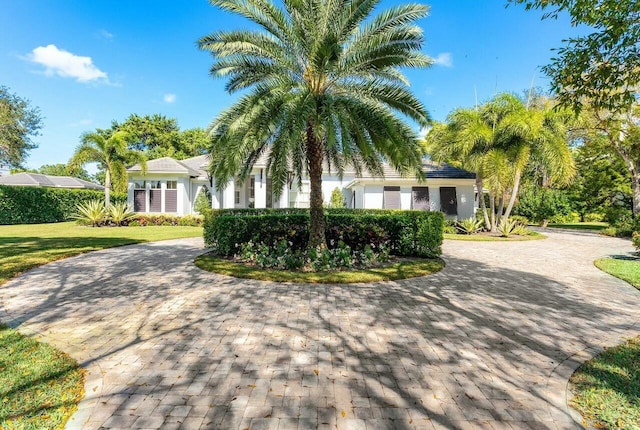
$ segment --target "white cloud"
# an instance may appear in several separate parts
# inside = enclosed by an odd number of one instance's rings
[[[81,119],[81,120],[74,122],[70,123],[69,125],[72,127],[77,127],[90,125],[94,122],[93,121],[92,119]]]
[[[437,55],[434,59],[434,65],[439,65],[445,67],[449,67],[447,68],[453,67],[453,63],[452,54],[447,52],[443,53],[441,53]]]
[[[174,103],[176,100],[176,95],[171,93],[166,93],[168,94],[164,94],[163,99],[165,103]]]
[[[66,78],[72,78],[79,82],[85,83],[90,82],[95,82],[110,83],[107,74],[96,67],[93,63],[91,57],[79,56],[64,50],[57,48],[55,45],[51,44],[45,47],[41,46],[34,49],[27,56],[28,60],[41,65],[45,67],[44,75],[51,76],[56,75]]]
[[[107,39],[109,39],[109,40],[114,38],[114,34],[113,34],[106,30],[102,29],[98,33],[100,37]]]

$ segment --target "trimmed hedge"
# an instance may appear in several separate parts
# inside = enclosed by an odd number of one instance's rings
[[[183,216],[160,214],[162,215],[142,214],[136,214],[128,223],[129,226],[187,226],[200,227],[203,223],[203,217],[198,215],[187,215]]]
[[[93,200],[104,200],[104,192],[95,190],[69,189],[55,188],[0,185],[0,224],[29,224],[58,222],[70,220],[72,215],[76,212],[78,204]],[[118,193],[111,193],[111,202],[127,202],[127,195]]]
[[[353,250],[362,250],[367,244],[375,249],[383,244],[389,247],[391,255],[404,256],[435,257],[441,254],[444,218],[443,214],[438,212],[388,210],[325,209],[327,246],[334,249],[341,240]],[[307,247],[309,232],[309,209],[231,209],[229,210],[210,210],[205,213],[204,228],[204,237],[206,246],[214,249],[217,254],[224,256],[231,256],[238,252],[240,245],[249,242],[264,243],[271,246],[282,240],[287,240],[293,249],[303,249]]]

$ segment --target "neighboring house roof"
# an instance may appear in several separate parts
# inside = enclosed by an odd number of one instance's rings
[[[33,173],[25,172],[0,177],[0,185],[27,186],[34,186],[60,188],[68,188],[89,189],[104,190],[103,186],[77,178],[68,176],[56,176]]]
[[[196,177],[205,175],[206,174],[205,170],[200,168],[204,156],[199,156],[188,159],[179,161],[169,157],[165,157],[147,161],[146,173],[166,173],[185,174]],[[142,168],[140,164],[137,164],[127,169],[128,172],[142,172]]]

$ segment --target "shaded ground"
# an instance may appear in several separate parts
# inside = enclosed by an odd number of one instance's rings
[[[603,346],[618,342],[622,336],[640,333],[640,292],[593,267],[592,260],[607,254],[623,255],[633,250],[629,242],[619,239],[551,232],[546,240],[523,242],[445,242],[446,268],[435,276],[363,285],[298,285],[234,279],[200,271],[191,262],[202,250],[201,240],[189,239],[111,249],[61,261],[33,270],[0,288],[0,319],[27,333],[32,332],[69,353],[88,369],[85,399],[68,428],[370,428],[577,428],[566,406],[566,382],[575,368]]]

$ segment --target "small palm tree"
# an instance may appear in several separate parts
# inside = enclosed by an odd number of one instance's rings
[[[495,232],[503,219],[508,219],[517,197],[523,172],[531,163],[537,163],[546,173],[550,181],[560,184],[568,184],[575,174],[575,164],[568,145],[567,119],[563,112],[553,109],[549,101],[539,101],[534,104],[526,104],[513,94],[500,94],[481,107],[474,109],[457,109],[448,116],[446,124],[437,124],[426,138],[426,146],[433,159],[439,161],[454,161],[477,174],[476,184],[478,191],[488,188],[490,206],[488,214],[482,194],[479,203],[487,226]]]
[[[267,170],[277,197],[293,173],[299,182],[304,175],[310,178],[310,247],[326,247],[321,179],[324,162],[341,176],[346,166],[352,166],[359,174],[364,168],[374,174],[382,174],[382,162],[388,162],[401,173],[413,173],[420,177],[422,151],[416,132],[398,114],[410,118],[423,127],[429,123],[428,114],[421,102],[409,91],[407,78],[398,70],[402,67],[426,67],[433,61],[419,51],[423,41],[423,31],[413,23],[428,14],[428,6],[415,4],[399,5],[371,18],[371,12],[380,0],[284,0],[282,8],[267,0],[210,0],[211,4],[249,19],[260,27],[259,31],[244,30],[217,32],[201,38],[198,46],[214,55],[211,75],[228,78],[226,89],[230,92],[249,89],[248,93],[214,120],[210,129],[213,142],[211,172],[219,187],[224,187],[236,174],[243,180],[247,177],[257,159],[264,153],[268,156]]]
[[[96,162],[105,170],[105,207],[109,207],[110,203],[110,193],[113,184],[115,192],[126,192],[127,183],[126,164],[133,164],[137,162],[141,164],[143,171],[146,169],[146,159],[142,153],[127,149],[127,137],[126,133],[120,131],[110,134],[102,130],[97,130],[96,132],[86,133],[82,135],[80,144],[75,151],[68,164],[72,167],[81,167],[88,163]]]

